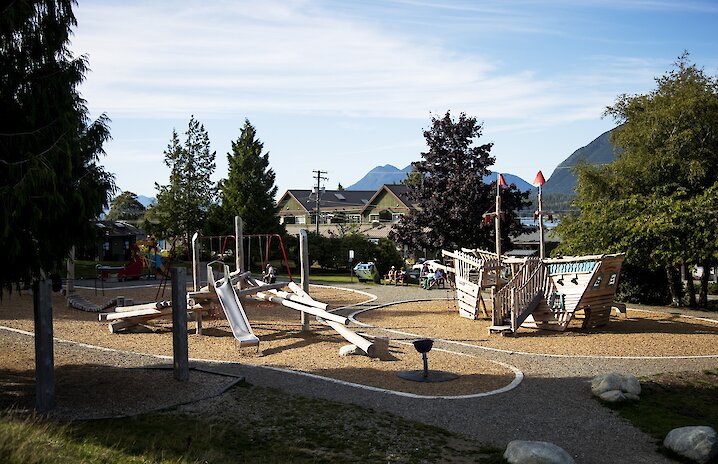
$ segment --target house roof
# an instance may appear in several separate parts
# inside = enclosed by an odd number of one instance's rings
[[[111,221],[104,220],[100,221],[96,221],[95,224],[96,230],[101,234],[107,236],[130,236],[145,235],[145,232],[133,225],[123,221]]]
[[[358,210],[362,210],[376,192],[372,190],[325,190],[320,197],[320,209],[340,211],[344,209]],[[313,212],[316,207],[316,200],[311,190],[297,190],[293,189],[288,191],[281,197],[280,202],[289,194],[297,200],[307,212]]]
[[[403,184],[385,184],[373,194],[363,210],[369,207],[374,200],[383,192],[387,191],[397,198],[398,201],[405,207],[409,209],[415,209],[415,206],[413,206],[408,196],[409,187]]]

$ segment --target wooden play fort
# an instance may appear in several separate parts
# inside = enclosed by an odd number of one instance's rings
[[[579,313],[583,315],[582,328],[587,329],[607,324],[613,308],[625,314],[625,305],[614,303],[614,299],[624,254],[599,255],[545,259],[531,258],[514,261],[507,259],[499,260],[494,253],[475,250],[443,251],[444,257],[453,260],[453,268],[447,266],[447,270],[455,274],[460,316],[477,319],[480,309],[489,316],[481,291],[487,288],[491,294],[492,306],[490,316],[492,320],[491,332],[515,332],[521,327],[528,327],[564,331]],[[501,279],[502,269],[511,278],[505,282]]]
[[[193,255],[193,289],[187,293],[188,319],[196,321],[196,333],[201,336],[203,315],[212,309],[221,307],[239,347],[259,346],[260,340],[255,334],[244,310],[244,305],[249,299],[270,302],[299,312],[303,330],[310,330],[309,316],[314,316],[319,323],[331,327],[342,337],[369,356],[379,357],[383,348],[346,327],[350,322],[348,318],[329,312],[327,304],[315,300],[308,294],[308,253],[306,230],[300,231],[300,248],[302,271],[302,284],[298,285],[293,281],[268,283],[256,280],[244,267],[244,252],[241,219],[235,218],[236,269],[232,272],[227,264],[219,260],[208,263],[206,267],[206,286],[200,286],[199,248],[199,235],[195,234],[192,241]],[[148,304],[116,307],[114,311],[98,315],[101,322],[108,322],[110,332],[117,333],[162,317],[172,316],[173,307],[170,301],[161,301]]]

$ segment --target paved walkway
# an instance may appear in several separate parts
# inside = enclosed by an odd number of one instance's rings
[[[694,359],[615,359],[596,357],[560,357],[502,352],[435,340],[436,347],[506,363],[519,368],[525,375],[523,382],[513,390],[492,396],[466,399],[420,399],[403,397],[340,384],[330,381],[245,365],[221,367],[245,375],[248,381],[259,385],[278,386],[289,392],[356,404],[393,413],[467,435],[480,441],[503,446],[515,439],[551,441],[569,451],[579,463],[663,463],[672,461],[655,452],[656,441],[592,399],[588,383],[591,377],[604,372],[618,371],[642,376],[667,371],[718,368],[718,357]],[[374,294],[377,300],[340,311],[344,314],[393,302],[421,299],[453,299],[453,294],[441,289],[428,291],[415,287],[404,287],[350,284],[341,286]],[[381,329],[361,329],[374,334],[387,334]],[[402,338],[390,333],[392,339]]]

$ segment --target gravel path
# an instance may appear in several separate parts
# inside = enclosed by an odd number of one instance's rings
[[[270,386],[280,385],[289,392],[357,404],[394,413],[407,418],[438,426],[473,437],[480,441],[502,446],[515,439],[550,441],[566,449],[580,463],[660,463],[673,461],[655,452],[656,441],[592,399],[588,383],[591,377],[601,373],[616,371],[642,376],[663,372],[718,368],[718,358],[680,359],[622,359],[579,357],[559,357],[501,352],[437,341],[434,347],[476,355],[510,364],[522,370],[526,377],[515,390],[487,397],[456,400],[432,400],[407,398],[364,390],[317,379],[247,366],[225,366],[225,369],[241,372],[252,383]],[[428,291],[415,287],[403,287],[351,284],[344,287],[376,294],[377,300],[341,311],[346,315],[360,308],[373,308],[391,302],[421,299],[444,299],[454,296],[441,289]],[[386,335],[380,328],[365,332]],[[396,340],[397,334],[387,334]]]

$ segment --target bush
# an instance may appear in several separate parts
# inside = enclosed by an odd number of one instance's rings
[[[616,298],[621,301],[628,303],[637,303],[657,305],[661,305],[670,304],[671,298],[667,278],[664,270],[651,270],[637,265],[624,262],[622,269]]]

